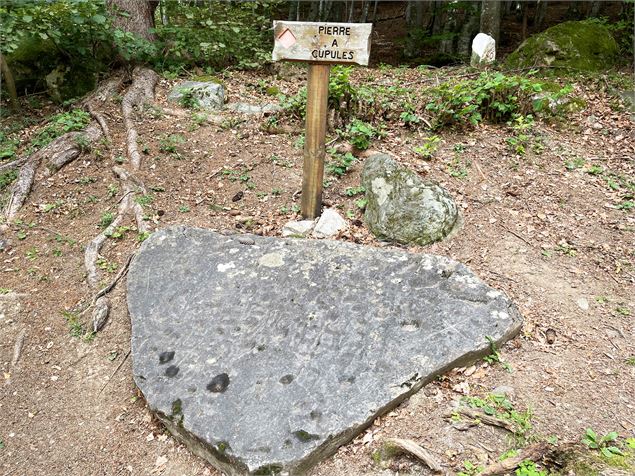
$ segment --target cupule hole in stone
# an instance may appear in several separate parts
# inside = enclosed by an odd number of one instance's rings
[[[210,382],[207,386],[207,390],[213,393],[221,393],[225,392],[230,383],[230,379],[227,373],[222,373],[215,376]]]
[[[400,324],[402,328],[402,330],[411,332],[416,330],[420,328],[420,322],[415,320],[410,320],[412,321],[404,321],[400,322]]]
[[[168,377],[174,377],[177,375],[179,371],[179,367],[174,365],[173,365],[166,368],[165,375]]]
[[[294,379],[294,375],[290,374],[287,374],[280,378],[279,382],[282,384],[286,385],[291,383]]]
[[[166,351],[159,354],[159,362],[160,364],[164,364],[169,362],[173,359],[175,355],[175,351]]]

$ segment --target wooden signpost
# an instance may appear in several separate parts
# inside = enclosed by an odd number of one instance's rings
[[[283,60],[309,62],[306,113],[306,122],[301,211],[303,218],[313,219],[320,215],[323,184],[326,127],[328,108],[329,73],[331,64],[350,64],[367,65],[370,52],[370,36],[373,24],[365,24],[274,21],[274,48],[272,56],[274,61]]]

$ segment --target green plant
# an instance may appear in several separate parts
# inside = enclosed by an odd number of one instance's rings
[[[529,115],[525,116],[519,115],[515,115],[508,124],[514,132],[513,136],[506,139],[508,145],[512,151],[519,155],[524,155],[526,151],[526,147],[529,145],[531,137],[530,132],[534,125],[533,116]]]
[[[459,157],[455,156],[450,162],[447,166],[447,172],[451,175],[449,176],[455,177],[461,179],[468,177],[468,168],[470,163],[466,161],[462,161]]]
[[[109,273],[114,273],[118,268],[118,264],[116,263],[110,262],[107,260],[103,258],[99,258],[96,262],[96,264],[100,269],[104,270]]]
[[[182,213],[186,213],[190,212],[190,207],[186,205],[183,205],[179,206],[179,211]]]
[[[489,364],[492,365],[497,363],[501,365],[506,371],[511,372],[513,368],[509,364],[502,360],[502,357],[494,341],[490,336],[486,336],[486,340],[488,341],[490,349],[490,354],[483,359]]]
[[[523,443],[526,438],[533,427],[532,422],[533,413],[529,408],[523,411],[517,411],[511,402],[505,395],[494,394],[490,394],[483,398],[473,396],[464,398],[464,401],[471,407],[481,409],[484,413],[509,422],[513,423],[513,432],[519,443]]]
[[[82,337],[84,334],[84,330],[78,314],[68,311],[62,311],[62,315],[65,319],[69,327],[69,331],[71,336],[76,337]]]
[[[345,193],[347,196],[352,197],[363,193],[366,191],[365,187],[361,186],[356,186],[358,187],[350,187],[346,188]]]
[[[101,215],[99,225],[102,228],[106,228],[114,221],[115,215],[111,212],[105,212]]]
[[[31,139],[30,144],[27,150],[31,151],[43,148],[58,137],[66,133],[84,129],[90,121],[90,114],[80,109],[76,109],[71,111],[57,114],[51,117],[45,126],[33,135]]]
[[[526,460],[521,462],[518,468],[516,469],[514,474],[517,476],[546,476],[548,475],[547,471],[539,470],[534,462],[530,460]]]
[[[585,165],[585,161],[584,159],[580,157],[576,157],[576,158],[568,160],[565,163],[565,168],[570,171],[581,168]]]
[[[462,471],[457,472],[457,476],[475,476],[479,474],[484,468],[484,467],[475,464],[468,460],[464,460],[462,464],[463,466]]]
[[[160,147],[160,151],[167,152],[174,155],[177,154],[177,147],[186,142],[185,137],[181,134],[171,134],[160,139],[159,143]]]
[[[562,97],[570,92],[570,88],[563,88],[551,94],[544,92],[542,99],[535,99],[536,94],[543,92],[543,84],[530,76],[536,73],[533,71],[524,76],[485,72],[475,79],[459,81],[449,81],[432,90],[432,96],[426,107],[426,111],[431,114],[433,130],[449,125],[476,125],[485,120],[496,123],[505,122],[511,120],[516,116],[524,116],[533,112],[538,113],[546,110],[549,101],[553,101],[555,96]]]
[[[127,232],[131,229],[129,226],[119,226],[114,230],[110,233],[106,233],[106,236],[110,238],[119,239],[123,238]]]
[[[154,199],[153,195],[147,194],[143,194],[145,195],[140,195],[136,197],[135,198],[135,202],[139,204],[139,205],[146,206],[152,203]]]
[[[381,136],[380,132],[370,124],[364,122],[355,118],[348,126],[344,135],[356,149],[365,150],[370,146],[372,139]]]
[[[616,455],[622,456],[623,452],[614,444],[617,442],[618,436],[617,432],[610,432],[600,437],[595,431],[590,428],[588,428],[585,433],[584,437],[582,439],[582,443],[586,444],[590,448],[598,451],[607,458],[610,458]]]
[[[198,99],[195,94],[194,88],[182,88],[178,91],[182,94],[178,101],[181,106],[185,108],[196,109],[200,109],[200,103]]]
[[[420,117],[411,110],[406,110],[400,114],[400,119],[406,127],[411,127],[419,125],[422,121]]]
[[[423,144],[414,148],[414,152],[416,153],[424,159],[427,160],[431,159],[437,150],[440,143],[442,139],[437,135],[432,135],[432,136],[425,138]]]
[[[35,261],[38,257],[39,251],[37,248],[33,247],[28,250],[27,249],[26,256],[28,260]]]
[[[356,158],[349,152],[343,154],[337,153],[333,148],[329,151],[331,158],[326,166],[326,169],[329,174],[334,175],[340,177],[346,174],[352,165],[356,162]]]

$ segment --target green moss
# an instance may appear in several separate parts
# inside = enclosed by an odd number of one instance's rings
[[[280,90],[279,87],[275,86],[270,86],[266,88],[266,94],[272,96],[277,96],[280,94]]]
[[[587,21],[576,22],[571,21],[559,24],[543,32],[531,37],[521,44],[515,52],[509,55],[506,61],[508,66],[515,68],[520,67],[547,66],[587,71],[601,71],[613,67],[619,58],[618,46],[610,32],[605,26],[595,22]]]
[[[226,85],[224,81],[213,75],[199,75],[201,76],[196,76],[191,79],[192,81],[203,82],[210,82],[214,83],[219,84],[226,88]]]

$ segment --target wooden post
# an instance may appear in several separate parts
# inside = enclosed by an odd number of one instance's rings
[[[301,212],[304,219],[313,219],[320,216],[322,195],[325,153],[325,142],[327,118],[329,78],[330,66],[326,64],[309,64],[307,94],[306,117],[306,126],[304,152],[303,178],[301,202]]]
[[[272,53],[272,60],[300,61],[309,63],[306,114],[306,122],[301,210],[304,219],[314,219],[320,216],[323,186],[326,129],[328,108],[329,73],[331,64],[351,64],[368,65],[372,24],[360,23],[356,24],[313,22],[274,21],[274,49]]]

